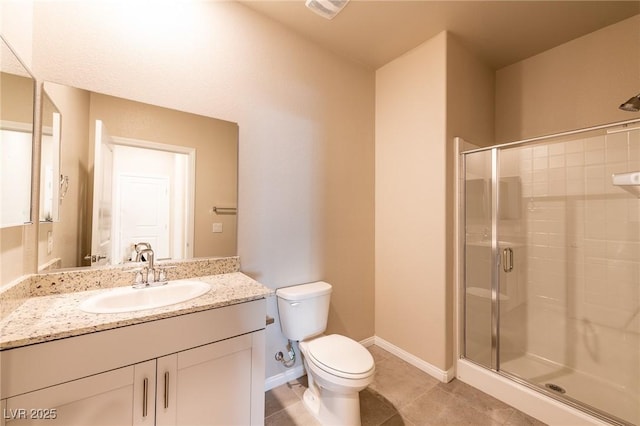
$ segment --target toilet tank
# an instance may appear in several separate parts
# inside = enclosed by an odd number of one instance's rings
[[[276,290],[277,301],[281,327],[283,333],[288,339],[300,341],[324,332],[326,328],[332,285],[321,281],[282,288]]]

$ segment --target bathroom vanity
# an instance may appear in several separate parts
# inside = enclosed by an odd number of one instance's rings
[[[94,314],[83,312],[78,308],[82,301],[106,289],[50,295],[29,299],[3,320],[0,342],[2,425],[35,424],[88,425],[130,425],[262,424],[264,420],[264,365],[266,297],[272,291],[239,272],[196,278],[211,284],[212,290],[201,297],[175,305],[135,312],[111,314]]]

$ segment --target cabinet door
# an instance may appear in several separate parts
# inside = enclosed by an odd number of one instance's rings
[[[157,425],[249,425],[251,421],[251,393],[252,339],[251,335],[245,335],[196,348],[158,359],[158,378]],[[165,377],[168,382],[167,386],[169,398],[166,404],[164,400],[165,388]]]
[[[177,371],[177,363],[178,355],[174,354],[157,359],[157,378],[156,399],[155,403],[156,409],[156,426],[173,426],[177,425],[176,421],[177,407],[176,389]]]
[[[152,360],[134,365],[134,381],[133,404],[133,425],[138,426],[153,426],[155,423],[155,406],[156,384],[156,360]]]
[[[3,420],[7,426],[27,425],[38,424],[73,426],[105,426],[109,425],[120,426],[133,424],[133,408],[132,403],[134,392],[134,367],[130,366],[38,390],[7,399],[3,411]]]

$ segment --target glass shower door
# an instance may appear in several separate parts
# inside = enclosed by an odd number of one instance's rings
[[[501,360],[515,358],[523,352],[527,334],[522,320],[526,314],[524,308],[526,259],[522,242],[523,227],[521,223],[523,205],[521,185],[522,180],[515,160],[519,154],[519,149],[502,150],[495,149],[473,152],[465,155],[465,291],[465,358],[492,369],[499,370]]]
[[[471,151],[463,153],[464,202],[464,358],[614,424],[640,425],[640,196],[640,188],[616,185],[612,175],[633,175],[640,170],[640,127],[603,128]]]
[[[501,147],[498,157],[499,194],[497,229],[500,263],[498,276],[499,300],[498,372],[524,380],[549,395],[597,415],[625,424],[640,424],[640,349],[638,313],[640,305],[640,199],[612,184],[612,174],[630,172],[640,169],[640,130],[608,133],[604,129],[562,138],[550,138],[530,144]]]
[[[488,368],[492,368],[492,299],[491,295],[492,287],[492,269],[493,257],[491,244],[493,231],[491,206],[492,194],[492,165],[491,150],[466,154],[464,163],[465,191],[464,207],[465,227],[465,328],[465,357]]]
[[[531,185],[533,164],[530,159],[533,148],[528,145],[499,149],[496,166],[498,170],[498,200],[495,218],[497,222],[498,267],[496,271],[497,285],[499,294],[496,308],[499,312],[498,347],[499,370],[504,370],[506,364],[522,357],[526,352],[529,335],[527,325],[527,277],[530,270],[526,242],[529,231],[524,220],[528,206],[526,197],[532,189]],[[533,267],[539,268],[540,264]]]

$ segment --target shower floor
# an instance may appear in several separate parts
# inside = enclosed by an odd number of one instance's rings
[[[635,394],[596,377],[579,372],[539,358],[532,355],[524,355],[501,363],[501,371],[514,375],[544,388],[546,384],[552,384],[560,387],[566,391],[564,395],[607,413],[633,425],[640,425],[640,394]]]

